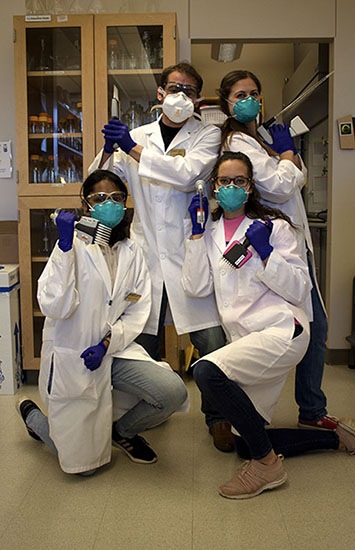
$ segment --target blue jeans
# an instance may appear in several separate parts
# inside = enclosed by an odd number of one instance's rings
[[[225,345],[226,341],[224,332],[221,326],[213,327],[199,330],[190,333],[190,339],[193,345],[198,349],[200,357],[201,357]],[[163,334],[163,330],[168,301],[166,290],[164,284],[163,290],[160,314],[159,319],[157,335],[154,335],[143,333],[137,337],[135,341],[143,347],[152,358],[161,362],[160,347]]]
[[[117,430],[123,437],[132,437],[138,433],[167,419],[174,411],[180,407],[187,397],[187,390],[180,377],[172,371],[158,366],[150,362],[125,359],[113,358],[111,369],[111,378],[112,384],[115,389],[128,392],[137,396],[141,400],[121,418],[116,423]],[[29,413],[25,423],[36,433],[56,456],[58,453],[56,447],[49,434],[49,427],[48,418],[40,410],[34,410]]]
[[[310,342],[306,353],[301,362],[297,365],[295,381],[295,398],[299,408],[299,419],[309,421],[317,420],[327,414],[326,403],[326,397],[321,388],[324,367],[326,348],[327,331],[328,329],[326,316],[316,287],[311,263],[308,260],[309,271],[313,285],[311,293],[313,312],[313,322],[310,323]]]
[[[339,438],[333,431],[315,432],[305,429],[265,429],[265,419],[258,413],[250,399],[237,383],[231,380],[212,362],[202,360],[195,367],[193,373],[194,378],[201,392],[205,394],[210,403],[237,429],[240,435],[235,440],[237,453],[243,458],[262,459],[273,449],[277,454],[281,453],[286,457],[301,454],[307,451],[323,449],[339,449]]]

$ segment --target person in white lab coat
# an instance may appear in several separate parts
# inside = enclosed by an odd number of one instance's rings
[[[181,282],[185,292],[192,296],[203,297],[215,293],[219,315],[229,343],[194,363],[193,376],[206,402],[227,419],[238,433],[237,451],[249,459],[231,480],[220,487],[220,494],[226,498],[241,499],[255,496],[267,489],[273,489],[283,484],[287,477],[282,463],[283,455],[288,456],[315,449],[339,449],[355,452],[355,420],[352,427],[345,422],[334,431],[315,433],[306,429],[265,429],[265,425],[271,421],[273,411],[288,373],[302,358],[307,349],[309,338],[309,324],[304,304],[312,287],[307,265],[299,253],[295,230],[284,213],[260,204],[254,182],[252,164],[244,153],[225,152],[216,163],[211,176],[219,207],[215,214],[216,220],[203,231],[197,222],[198,196],[194,197],[189,208],[192,222],[192,237],[186,241],[186,250]],[[249,240],[249,253],[234,241],[243,242],[245,237]],[[242,256],[236,255],[228,262],[232,250],[243,252]]]
[[[312,291],[306,302],[306,309],[310,325],[311,334],[309,347],[304,357],[296,367],[295,396],[299,409],[298,425],[312,429],[337,429],[337,420],[327,414],[326,397],[321,388],[325,359],[327,332],[327,317],[316,279],[312,240],[301,192],[306,180],[306,170],[296,148],[287,125],[274,124],[270,129],[274,144],[269,146],[258,136],[256,119],[260,110],[260,102],[261,84],[257,77],[249,71],[238,70],[228,73],[222,80],[218,91],[222,111],[228,116],[222,128],[222,150],[240,151],[249,156],[253,165],[255,184],[261,196],[261,202],[269,206],[278,208],[287,215],[298,228],[297,237],[303,260],[307,261],[313,285]]]
[[[158,88],[157,97],[162,103],[162,115],[159,120],[129,131],[128,127],[119,120],[111,120],[104,128],[105,145],[90,167],[88,171],[101,167],[111,170],[127,181],[134,206],[134,214],[130,237],[142,247],[152,280],[152,310],[138,341],[156,361],[160,359],[160,346],[165,318],[168,304],[178,334],[190,333],[191,342],[198,349],[201,356],[225,344],[225,337],[219,323],[214,297],[210,296],[202,299],[187,297],[178,283],[180,279],[184,253],[184,241],[188,235],[189,225],[188,208],[195,189],[196,181],[208,175],[218,154],[220,143],[220,130],[214,125],[205,126],[193,116],[198,105],[203,82],[202,78],[190,64],[183,62],[165,69],[161,76],[161,84]],[[120,149],[115,149],[117,143]]]
[[[39,280],[37,297],[41,310],[45,316],[39,385],[41,396],[48,411],[48,419],[32,400],[24,399],[17,406],[31,436],[46,443],[57,455],[63,472],[91,474],[99,467],[110,461],[112,444],[125,452],[133,462],[150,463],[157,461],[157,456],[151,447],[138,433],[167,419],[186,400],[187,392],[181,378],[166,364],[153,361],[143,348],[134,342],[149,316],[151,305],[151,280],[140,247],[127,238],[126,200],[128,191],[122,181],[113,173],[98,170],[85,179],[82,189],[82,203],[86,213],[112,230],[109,244],[87,244],[74,235],[75,215],[62,210],[56,218],[59,239]],[[117,390],[133,395],[137,398],[135,404],[116,422],[112,424],[112,408],[111,385]]]

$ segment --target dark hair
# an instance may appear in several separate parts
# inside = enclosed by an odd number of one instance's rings
[[[186,74],[193,78],[196,82],[199,94],[201,90],[203,85],[203,80],[199,73],[196,70],[190,63],[184,61],[177,64],[168,67],[164,69],[161,75],[161,85],[163,89],[167,82],[168,78],[171,73],[175,71]]]
[[[252,72],[245,70],[236,70],[228,73],[222,80],[219,89],[216,90],[219,97],[219,102],[222,112],[228,116],[221,128],[222,135],[221,140],[221,150],[228,148],[230,140],[235,132],[241,132],[252,137],[267,151],[270,156],[276,156],[275,152],[257,136],[251,134],[245,124],[240,122],[235,118],[230,116],[229,104],[227,100],[230,94],[232,88],[238,81],[247,79],[248,78],[252,79],[255,83],[260,95],[261,92],[261,84],[259,80]]]
[[[286,221],[294,228],[296,228],[288,216],[279,210],[270,207],[259,202],[260,194],[256,188],[253,178],[253,169],[252,164],[248,156],[241,152],[225,151],[217,160],[212,170],[210,177],[214,189],[214,182],[218,175],[219,167],[225,162],[231,160],[240,160],[247,168],[248,179],[250,177],[250,189],[247,202],[245,204],[245,215],[251,219],[260,219],[264,220],[268,217],[273,219],[280,218]],[[223,215],[223,210],[219,204],[218,206],[212,213],[212,219],[215,220],[219,219]]]
[[[113,183],[117,189],[124,193],[127,199],[128,191],[126,186],[122,180],[114,173],[108,170],[95,170],[86,178],[82,185],[80,192],[80,197],[83,199],[87,199],[96,184],[103,180],[107,180]],[[130,223],[126,210],[122,221],[112,229],[109,246],[113,246],[117,242],[126,239],[129,235],[129,227]]]

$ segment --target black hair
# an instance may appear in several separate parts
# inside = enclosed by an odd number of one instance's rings
[[[125,194],[126,200],[128,195],[128,191],[124,182],[114,173],[108,170],[95,170],[86,178],[82,185],[80,192],[80,196],[83,200],[87,200],[88,195],[90,195],[95,185],[103,180],[107,180],[113,183],[117,189]],[[130,220],[126,210],[122,221],[112,229],[109,245],[112,247],[117,242],[126,239],[129,235]]]
[[[259,200],[261,197],[259,192],[256,188],[253,178],[253,166],[248,156],[241,152],[225,151],[217,160],[212,170],[210,178],[214,189],[214,183],[218,175],[219,167],[225,162],[231,160],[240,160],[247,168],[248,177],[250,181],[250,188],[247,201],[245,204],[245,215],[251,219],[261,219],[265,221],[266,217],[273,219],[280,218],[286,221],[295,229],[295,227],[288,216],[281,211],[260,203]],[[219,204],[218,206],[212,213],[212,219],[215,220],[219,219],[223,215],[223,210]]]
[[[261,84],[259,80],[252,72],[245,70],[236,70],[228,73],[221,81],[220,88],[216,90],[219,97],[219,102],[221,110],[228,117],[223,124],[221,128],[222,135],[221,140],[221,150],[228,149],[229,142],[235,132],[241,132],[252,137],[267,151],[270,156],[276,156],[277,154],[258,136],[252,135],[248,129],[245,123],[238,121],[235,117],[231,117],[230,112],[229,104],[227,100],[230,94],[232,87],[239,81],[249,78],[254,81],[259,94],[261,93]]]
[[[161,75],[161,85],[163,89],[167,82],[168,78],[171,73],[175,71],[186,74],[194,79],[196,83],[199,94],[201,90],[203,85],[203,79],[193,66],[189,63],[185,61],[176,64],[168,67],[164,69]]]

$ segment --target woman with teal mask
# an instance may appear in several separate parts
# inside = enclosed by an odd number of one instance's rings
[[[270,207],[278,208],[287,215],[298,229],[296,236],[303,260],[307,262],[312,280],[313,288],[306,301],[306,309],[311,329],[311,338],[307,353],[296,369],[295,396],[299,409],[298,421],[300,426],[307,426],[312,429],[336,429],[337,425],[336,419],[327,415],[326,397],[321,388],[324,367],[327,335],[327,321],[325,309],[315,276],[315,267],[312,240],[301,191],[306,182],[306,169],[298,152],[287,125],[275,124],[269,129],[273,140],[271,146],[264,142],[257,132],[258,114],[260,110],[261,82],[252,72],[243,70],[229,72],[222,80],[218,92],[221,109],[228,117],[222,127],[222,139],[221,150],[239,151],[245,153],[250,159],[253,165],[255,186],[261,197],[261,202]]]
[[[97,219],[112,230],[109,244],[87,244],[75,236],[75,215],[61,210],[56,219],[59,237],[46,266],[38,281],[38,302],[42,312],[46,317],[43,333],[39,387],[42,399],[48,411],[48,419],[32,400],[24,398],[18,403],[18,410],[31,437],[46,444],[58,457],[62,470],[69,474],[92,475],[98,467],[110,462],[112,445],[123,451],[133,462],[145,464],[156,462],[157,455],[143,437],[137,434],[164,421],[185,402],[187,393],[181,378],[165,363],[155,361],[134,341],[142,331],[151,310],[151,280],[143,258],[143,251],[127,237],[129,222],[126,216],[127,188],[117,175],[105,170],[96,170],[86,179],[81,190],[82,204],[86,215]],[[118,409],[113,412],[112,389]]]
[[[355,453],[355,420],[344,419],[334,431],[316,432],[308,429],[264,428],[270,421],[282,388],[289,372],[305,354],[309,340],[309,324],[305,310],[305,300],[311,289],[311,283],[306,262],[300,257],[296,236],[296,231],[285,214],[258,202],[259,195],[255,187],[252,164],[247,156],[239,152],[224,152],[217,162],[210,176],[218,207],[212,214],[212,222],[202,226],[197,220],[199,196],[194,197],[189,208],[192,224],[192,237],[186,241],[185,256],[181,281],[185,292],[190,296],[201,298],[214,293],[222,326],[227,337],[227,345],[204,356],[193,365],[193,376],[201,392],[203,412],[212,411],[234,427],[236,449],[240,457],[247,460],[235,476],[220,487],[219,493],[226,498],[241,499],[253,497],[268,489],[273,489],[285,483],[287,475],[283,465],[283,458],[318,449],[335,449]],[[248,247],[249,255],[240,263],[232,252],[241,250],[238,241]],[[204,208],[208,218],[208,204],[206,198]]]

